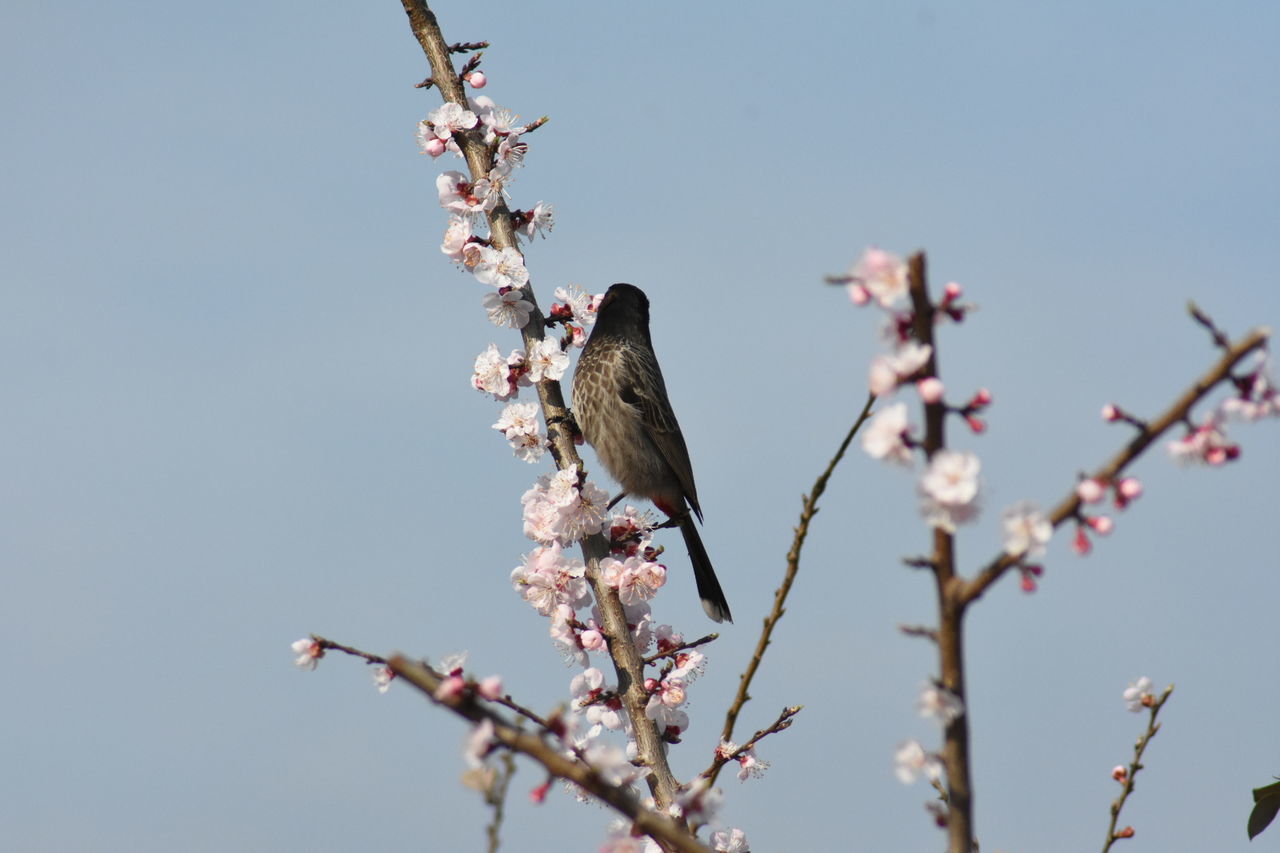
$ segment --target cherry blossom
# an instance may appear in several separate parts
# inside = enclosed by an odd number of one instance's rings
[[[302,669],[313,670],[317,668],[319,660],[323,657],[325,652],[318,641],[309,637],[297,640],[291,644],[292,651],[299,656],[295,660],[295,665]]]
[[[1053,526],[1047,518],[1033,503],[1023,501],[1005,510],[1003,517],[1004,551],[1012,557],[1022,559],[1041,559],[1046,551],[1046,546],[1052,536]]]
[[[441,205],[451,213],[468,216],[483,213],[494,208],[500,197],[495,189],[486,178],[471,183],[462,173],[453,170],[442,173],[437,179],[437,188]]]
[[[964,706],[962,700],[951,691],[932,682],[926,682],[922,687],[917,702],[917,709],[921,717],[932,717],[941,721],[944,725],[948,725],[964,713]]]
[[[902,784],[913,784],[922,774],[931,781],[937,781],[941,778],[942,768],[941,760],[937,755],[926,752],[917,740],[909,740],[900,744],[894,754],[895,772]]]
[[[750,848],[744,832],[736,827],[725,830],[718,830],[712,833],[711,840],[712,849],[717,853],[750,853]]]
[[[874,416],[863,433],[862,444],[865,451],[873,458],[911,467],[915,458],[911,445],[907,442],[907,435],[910,429],[907,404],[903,401],[885,407]]]
[[[375,685],[380,693],[387,693],[391,684],[395,677],[394,672],[388,667],[384,665],[377,665],[372,670],[372,675]]]
[[[532,303],[524,299],[522,290],[504,289],[500,291],[483,295],[482,303],[490,320],[494,325],[516,329],[521,329],[528,323],[530,315],[534,307]]]
[[[920,481],[919,489],[922,497],[922,511],[931,525],[951,533],[955,533],[956,525],[973,520],[978,515],[979,477],[980,461],[974,453],[942,450],[934,454],[928,469]]]
[[[650,600],[665,583],[667,570],[661,564],[644,560],[639,557],[628,557],[624,560],[607,557],[600,561],[600,576],[602,581],[618,591],[620,599],[626,604]]]
[[[1140,712],[1145,707],[1150,705],[1154,698],[1151,692],[1153,684],[1150,678],[1143,676],[1130,683],[1123,693],[1123,698],[1129,711],[1135,713]]]
[[[490,394],[498,401],[506,401],[517,393],[517,383],[512,374],[512,360],[522,363],[525,355],[518,349],[505,359],[492,342],[476,359],[473,367],[472,384],[477,390]]]
[[[570,363],[569,355],[563,351],[559,340],[551,337],[545,337],[533,345],[528,353],[527,363],[529,368],[528,377],[531,382],[547,381],[558,381],[562,379]]]
[[[468,217],[452,214],[441,245],[441,252],[455,262],[462,263],[464,256],[464,250],[473,236],[472,220]]]
[[[483,246],[480,250],[480,259],[473,269],[473,273],[478,281],[501,289],[508,288],[522,288],[529,282],[529,275],[524,263],[523,257],[517,249],[509,247],[501,250]]]
[[[878,355],[872,362],[869,372],[869,386],[871,393],[881,397],[893,392],[901,382],[911,377],[924,367],[932,354],[932,346],[908,340],[900,346],[893,355]]]
[[[849,271],[851,298],[857,304],[860,299],[853,294],[853,288],[861,288],[883,308],[889,309],[906,299],[908,294],[907,265],[900,257],[875,247],[869,247]]]

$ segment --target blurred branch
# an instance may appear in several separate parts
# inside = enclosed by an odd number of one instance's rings
[[[1125,774],[1122,793],[1110,806],[1110,821],[1107,833],[1107,840],[1102,849],[1104,853],[1110,850],[1116,840],[1132,837],[1134,833],[1131,826],[1117,831],[1116,826],[1121,812],[1129,796],[1133,793],[1135,776],[1143,767],[1141,760],[1146,747],[1159,730],[1160,726],[1157,719],[1159,712],[1174,690],[1174,685],[1169,685],[1160,697],[1151,703],[1147,729],[1139,738],[1135,745],[1134,757]]]
[[[486,836],[488,843],[488,853],[497,853],[500,847],[500,832],[504,816],[506,799],[516,768],[513,754],[508,750],[501,757],[502,768],[498,770],[491,785],[485,793],[485,802],[493,808],[493,816],[486,828]]]
[[[817,501],[825,491],[828,482],[855,435],[869,417],[876,397],[870,394],[866,403],[825,469],[815,482],[809,494],[803,497],[799,524],[795,529],[793,543],[787,555],[787,565],[782,583],[775,593],[773,608],[764,620],[761,633],[752,657],[740,678],[739,688],[727,712],[721,736],[722,741],[731,740],[734,727],[744,705],[750,698],[749,689],[771,640],[772,633],[785,612],[785,602],[799,570],[799,560],[812,518],[817,512]],[[716,774],[712,773],[710,780],[714,784]]]

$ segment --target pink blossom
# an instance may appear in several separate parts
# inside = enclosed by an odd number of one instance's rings
[[[1122,696],[1129,712],[1140,712],[1142,708],[1150,705],[1154,698],[1151,692],[1153,685],[1152,680],[1145,675],[1130,683],[1123,692]]]
[[[744,832],[736,827],[725,830],[718,830],[712,833],[711,838],[712,849],[717,853],[750,853],[750,848]]]
[[[889,309],[906,299],[908,291],[907,282],[907,264],[899,257],[873,246],[865,250],[859,260],[850,270],[849,277],[853,282],[865,288],[871,296],[875,298],[882,308]]]
[[[1106,496],[1106,485],[1102,482],[1093,478],[1087,478],[1080,481],[1076,489],[1077,495],[1082,502],[1088,504],[1100,502]]]
[[[923,402],[927,404],[935,404],[942,401],[945,389],[941,380],[936,377],[927,377],[915,383],[917,390]]]
[[[291,644],[292,651],[299,656],[295,660],[295,665],[302,669],[313,670],[317,668],[319,660],[324,656],[324,651],[319,642],[309,637],[297,640]]]
[[[488,284],[500,289],[507,288],[522,288],[529,282],[529,275],[524,263],[523,257],[517,249],[509,247],[501,250],[483,246],[480,251],[480,261],[475,266],[473,272],[477,280],[484,284]]]
[[[1044,556],[1047,544],[1052,536],[1053,526],[1044,514],[1033,504],[1023,501],[1006,510],[1003,517],[1004,539],[1004,551],[1012,557],[1038,559]]]
[[[951,533],[955,533],[956,525],[972,521],[978,514],[979,483],[978,478],[980,463],[977,456],[969,452],[942,450],[934,454],[928,469],[920,481],[919,490],[922,497],[922,511],[931,525]]]
[[[874,416],[863,433],[862,444],[865,452],[874,458],[910,467],[914,462],[914,453],[907,439],[910,428],[908,417],[908,408],[906,402],[899,402],[885,407]]]
[[[486,311],[489,319],[494,325],[520,330],[528,323],[534,304],[524,299],[522,290],[505,288],[497,292],[485,294],[482,299],[482,304]]]
[[[387,666],[383,665],[373,667],[372,676],[376,687],[380,693],[387,693],[391,684],[395,677],[395,673]]]
[[[900,744],[894,754],[895,772],[902,784],[913,784],[921,774],[933,781],[941,779],[942,767],[940,758],[936,755],[926,752],[918,741],[910,740]]]
[[[494,700],[502,698],[505,693],[502,678],[497,675],[492,675],[481,680],[477,685],[477,693],[485,699]]]
[[[964,706],[962,700],[951,691],[933,682],[926,682],[922,687],[917,702],[917,709],[921,717],[932,717],[941,721],[944,726],[948,725],[964,713]]]

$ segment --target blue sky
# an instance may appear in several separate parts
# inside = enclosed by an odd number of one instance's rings
[[[465,648],[478,675],[499,672],[525,704],[550,710],[570,681],[537,616],[509,590],[508,574],[531,544],[521,536],[518,497],[545,468],[515,461],[490,426],[501,408],[467,387],[473,357],[488,344],[518,345],[479,309],[484,288],[442,260],[434,164],[416,152],[413,128],[439,100],[412,86],[428,72],[398,4],[91,4],[10,3],[0,15],[4,133],[0,457],[0,638],[8,687],[0,749],[0,826],[12,850],[482,850],[483,805],[459,784],[464,726],[401,688],[380,696],[356,663],[328,658],[314,675],[295,671],[287,644],[311,630],[371,650],[438,656]],[[695,464],[708,544],[739,622],[723,631],[689,709],[694,724],[672,761],[684,776],[703,768],[777,582],[800,502],[862,403],[877,319],[821,283],[869,245],[929,251],[935,284],[958,279],[981,309],[941,337],[942,376],[957,395],[985,385],[996,395],[986,436],[951,435],[982,458],[987,512],[958,542],[970,571],[998,548],[998,510],[1023,498],[1049,505],[1128,437],[1096,414],[1106,401],[1153,415],[1209,364],[1214,354],[1183,308],[1192,297],[1232,332],[1279,322],[1276,6],[1145,3],[713,4],[438,5],[449,40],[488,40],[489,96],[529,118],[548,114],[513,190],[514,204],[554,203],[558,226],[527,255],[541,303],[570,281],[599,292],[616,280],[639,284],[653,300],[653,336]],[[1148,489],[1087,560],[1054,541],[1040,593],[1026,597],[1007,579],[972,612],[968,634],[978,833],[984,850],[1071,851],[1100,846],[1115,786],[1109,768],[1128,759],[1142,720],[1125,712],[1119,693],[1137,675],[1178,686],[1125,816],[1145,849],[1244,850],[1249,790],[1280,773],[1273,646],[1280,581],[1273,540],[1280,448],[1273,422],[1239,429],[1245,457],[1226,470],[1181,470],[1156,453],[1135,468]],[[761,748],[770,773],[746,786],[726,776],[726,821],[745,828],[756,849],[928,849],[943,843],[922,812],[927,787],[903,788],[891,774],[895,743],[938,736],[912,709],[918,685],[935,672],[931,649],[895,627],[931,621],[931,584],[899,563],[927,546],[910,478],[855,452],[838,471],[813,527],[797,588],[740,726],[751,731],[792,703],[806,706],[793,728]],[[542,779],[528,768],[515,779],[506,850],[596,849],[608,816],[558,794],[536,809],[523,796]],[[692,636],[709,630],[675,541],[671,582],[657,613]]]

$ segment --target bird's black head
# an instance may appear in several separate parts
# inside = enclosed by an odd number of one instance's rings
[[[637,328],[642,329],[647,335],[649,323],[649,300],[643,291],[633,285],[625,283],[616,283],[608,289],[598,308],[595,326],[596,331],[603,329],[610,332],[625,329],[633,330]]]

